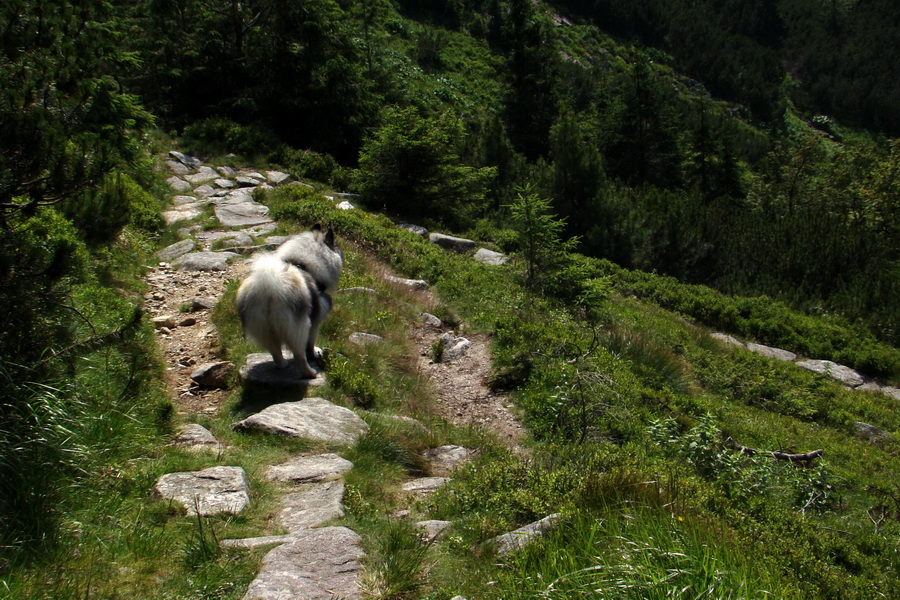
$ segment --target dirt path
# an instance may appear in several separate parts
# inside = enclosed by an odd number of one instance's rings
[[[145,308],[157,324],[158,344],[166,364],[168,390],[177,412],[182,415],[216,414],[229,394],[228,390],[201,387],[191,380],[191,374],[200,365],[221,360],[218,337],[211,321],[211,308],[222,298],[228,280],[242,280],[248,267],[243,256],[221,266],[222,270],[183,271],[168,262],[160,262],[147,273],[145,279],[150,289],[145,296]],[[496,434],[499,439],[517,448],[526,435],[524,428],[508,407],[513,405],[509,397],[491,391],[486,384],[491,368],[490,339],[483,335],[467,335],[470,345],[465,355],[453,361],[436,363],[431,360],[432,343],[447,330],[416,321],[411,327],[411,335],[418,353],[418,366],[429,378],[436,395],[436,411],[451,423],[485,429]],[[230,227],[211,228],[208,223],[204,228],[194,227],[189,235],[195,243],[194,252],[209,251],[211,243],[225,236],[240,235],[242,231],[258,236],[263,233],[251,227],[238,231]],[[391,274],[390,267],[369,256],[367,261],[376,275],[384,278]],[[413,292],[426,310],[436,303],[430,291]],[[175,196],[172,211],[184,210],[192,205],[184,200],[198,200],[192,196]],[[211,188],[203,195],[197,188],[180,192],[205,197],[212,192]],[[211,196],[204,202],[215,201]],[[275,225],[269,222],[268,231]]]

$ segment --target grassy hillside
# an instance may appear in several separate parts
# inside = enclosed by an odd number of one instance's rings
[[[829,89],[822,33],[835,26],[841,47],[854,48],[883,3],[832,3],[831,21],[808,1],[728,3],[733,10],[682,14],[685,2],[596,3],[572,21],[556,4],[514,0],[233,3],[94,3],[50,14],[39,1],[5,4],[0,96],[0,396],[0,598],[242,598],[263,554],[222,548],[220,539],[276,533],[272,518],[282,492],[263,477],[266,466],[318,445],[232,431],[231,424],[259,399],[238,384],[219,414],[178,415],[167,395],[152,327],[140,309],[152,252],[179,237],[158,216],[171,197],[152,158],[173,146],[229,163],[281,168],[316,187],[283,189],[264,198],[286,234],[320,221],[335,227],[347,250],[343,287],[372,286],[375,296],[341,298],[322,335],[330,351],[324,397],[362,413],[373,433],[344,453],[357,465],[348,477],[344,523],[360,533],[367,552],[365,593],[374,598],[696,597],[864,598],[900,596],[896,540],[900,530],[899,401],[888,394],[847,390],[829,378],[720,343],[712,330],[847,365],[891,385],[900,382],[898,339],[900,145],[883,135],[893,131],[892,88],[859,74],[879,109],[862,119],[854,65],[868,52],[846,53]],[[406,335],[423,307],[379,279],[377,263],[432,284],[444,320],[492,338],[494,389],[508,391],[531,435],[525,453],[513,452],[487,432],[451,426],[439,417]],[[194,518],[150,493],[162,473],[239,463],[249,474],[255,501],[240,517]],[[420,451],[445,442],[478,448],[478,457],[443,490],[412,508],[414,515],[453,522],[444,540],[424,546],[407,522],[394,518],[403,481],[424,471]],[[471,237],[514,258],[502,268],[446,252],[395,225],[402,219]],[[535,546],[502,562],[482,545],[490,537],[557,512],[561,525]],[[190,416],[212,429],[228,447],[217,455],[200,455],[168,446],[172,434]],[[234,281],[215,312],[224,355],[239,363],[253,347],[242,339],[233,306]],[[364,211],[339,211],[321,193],[356,191]],[[383,334],[386,344],[366,351],[345,341],[353,329]],[[777,43],[752,26],[762,14],[790,26]],[[382,416],[411,414],[430,428],[412,431]],[[806,61],[784,79],[779,56]],[[885,436],[859,436],[860,421],[881,428]],[[874,39],[890,37],[894,21],[883,18]],[[734,56],[709,49],[738,37]],[[796,463],[770,455],[820,452]],[[700,29],[696,44],[672,48]]]

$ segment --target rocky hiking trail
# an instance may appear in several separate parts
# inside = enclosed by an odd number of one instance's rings
[[[199,416],[221,414],[236,367],[220,359],[218,336],[209,316],[230,281],[244,279],[247,259],[256,249],[275,248],[288,238],[272,235],[278,225],[269,217],[267,207],[253,200],[253,190],[304,184],[279,171],[259,171],[206,166],[197,158],[170,151],[167,167],[171,172],[172,205],[162,214],[168,225],[185,224],[178,230],[182,240],[157,252],[157,264],[148,270],[145,306],[157,328],[158,343],[166,362],[168,388],[182,426],[173,443],[190,449],[222,449],[213,433],[190,420]],[[343,515],[344,474],[354,466],[335,452],[314,455],[301,454],[282,464],[269,466],[265,477],[286,487],[276,521],[286,533],[258,538],[223,540],[225,546],[248,548],[271,547],[243,599],[295,599],[362,598],[364,554],[359,535],[347,528],[326,525]],[[415,346],[417,368],[430,382],[437,414],[452,424],[484,429],[517,451],[528,435],[512,411],[510,397],[492,391],[485,385],[491,364],[488,336],[474,334],[463,339],[435,316],[424,311],[419,319],[408,324],[408,333]],[[289,369],[276,369],[268,353],[251,354],[238,371],[242,381],[264,386],[292,386],[297,400],[274,404],[232,425],[236,431],[263,430],[276,435],[309,439],[337,449],[349,447],[369,432],[366,421],[352,410],[314,396],[317,387],[328,383],[322,375],[313,380],[296,380]],[[252,502],[247,475],[241,465],[231,465],[164,475],[155,487],[158,496],[182,504],[189,515],[239,514]],[[881,386],[844,366],[827,361],[800,359],[788,351],[740,341],[726,334],[713,334],[721,343],[807,368],[837,380],[851,390],[878,391],[900,398],[900,389]],[[410,503],[447,483],[455,468],[469,460],[478,449],[444,446],[425,451],[431,477],[411,479],[402,485]],[[489,265],[502,265],[506,257],[467,240],[403,225],[449,251],[471,253],[472,258]],[[425,281],[399,278],[386,266],[368,256],[372,273],[379,279],[409,291],[425,309],[437,302]],[[492,540],[499,555],[510,553],[557,523],[557,514]],[[437,538],[450,523],[430,520],[416,523],[425,541]],[[357,331],[349,339],[356,344],[380,343],[380,337]],[[876,438],[886,434],[876,426],[858,422],[860,435]],[[356,211],[347,194],[333,195],[337,208]],[[436,341],[442,346],[442,361],[431,359]],[[409,417],[396,418],[417,427],[426,427]],[[411,511],[400,510],[394,517],[406,518]],[[340,302],[340,293],[372,289],[340,290],[334,301]]]
[[[231,280],[241,280],[247,274],[246,259],[256,249],[277,247],[287,237],[271,235],[277,225],[268,215],[268,208],[252,199],[253,190],[285,185],[305,185],[278,171],[257,171],[206,166],[197,158],[171,151],[166,162],[173,194],[171,207],[162,214],[168,225],[187,224],[178,231],[183,239],[157,252],[158,263],[146,274],[145,307],[156,325],[158,344],[166,361],[167,385],[182,426],[172,443],[192,449],[222,449],[213,433],[190,420],[198,416],[219,414],[230,393],[228,388],[236,366],[220,359],[218,337],[209,315]],[[284,464],[269,466],[265,477],[289,488],[275,520],[287,533],[259,538],[223,540],[225,546],[249,548],[272,546],[245,595],[245,600],[276,598],[360,598],[364,590],[361,583],[363,552],[358,534],[345,527],[323,526],[344,514],[342,477],[353,465],[334,452],[315,455],[299,455]],[[418,355],[417,365],[430,381],[435,395],[437,413],[451,423],[483,428],[516,449],[525,438],[525,430],[510,410],[510,398],[487,389],[485,382],[490,366],[489,339],[482,335],[458,338],[436,317],[424,312],[421,319],[408,325]],[[323,375],[311,381],[292,380],[290,370],[278,371],[267,354],[253,354],[239,370],[240,378],[258,385],[294,385],[297,401],[277,403],[232,425],[237,432],[257,429],[284,436],[306,438],[339,448],[352,445],[369,431],[366,421],[350,409],[313,396],[317,386],[327,384]],[[232,465],[164,475],[154,489],[159,497],[182,504],[189,515],[237,514],[249,506],[251,496],[247,474],[240,465]],[[468,461],[476,450],[445,445],[425,452],[431,476],[409,480],[402,486],[411,503],[448,482],[454,468]],[[496,539],[498,551],[505,554],[551,526],[556,516],[551,517]],[[392,284],[410,289],[427,306],[435,301],[425,282],[396,277],[382,264],[377,273]],[[467,251],[474,242],[432,233],[432,241],[452,251]],[[438,537],[450,523],[438,521],[418,522],[424,540]],[[490,264],[502,264],[506,257],[481,248],[474,258]],[[431,360],[433,343],[440,339],[444,346],[443,361]],[[378,337],[357,331],[355,343],[378,343]],[[356,210],[344,196],[339,208]],[[211,210],[213,214],[206,223],[195,223]]]

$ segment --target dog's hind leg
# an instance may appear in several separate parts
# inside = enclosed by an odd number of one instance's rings
[[[312,327],[308,322],[300,326],[295,328],[288,337],[287,343],[293,354],[293,360],[301,376],[305,378],[314,378],[318,375],[309,364],[306,354],[306,348]]]

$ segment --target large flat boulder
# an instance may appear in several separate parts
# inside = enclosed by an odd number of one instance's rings
[[[215,210],[215,216],[223,226],[230,227],[242,227],[274,222],[268,215],[269,209],[264,205],[251,201],[221,204],[217,203]]]
[[[773,358],[787,362],[792,362],[796,360],[797,356],[795,353],[782,349],[776,348],[754,343],[747,343],[746,348],[752,352],[771,358]]]
[[[322,398],[308,398],[300,401],[277,404],[232,425],[237,430],[260,430],[279,435],[309,439],[334,444],[351,445],[368,433],[368,425],[350,409],[338,406]]]
[[[193,252],[183,255],[173,262],[181,271],[224,271],[229,261],[240,256],[238,253],[224,251],[222,252]]]
[[[161,477],[155,487],[155,493],[160,497],[178,502],[183,505],[189,515],[209,516],[222,513],[236,514],[242,511],[249,503],[249,482],[243,469],[239,467],[219,466],[199,471],[171,473]]]
[[[828,360],[805,360],[795,363],[799,366],[814,372],[827,375],[832,378],[851,388],[859,387],[865,383],[863,376],[856,371],[846,366],[838,364]]]
[[[304,484],[299,491],[289,494],[283,498],[281,511],[279,515],[279,522],[292,534],[320,526],[329,521],[344,515],[343,499],[344,491],[344,483],[340,479],[321,483]]]
[[[328,453],[322,454],[297,456],[282,464],[269,466],[266,474],[269,480],[284,483],[309,483],[336,480],[353,467],[352,463],[336,454]]]
[[[283,544],[269,552],[263,560],[261,571],[250,585],[242,600],[286,600],[291,599],[314,600],[355,600],[361,598],[360,574],[362,569],[360,561],[364,556],[360,537],[350,529],[343,527],[328,527],[307,530],[296,535],[292,541]]]
[[[289,351],[285,351],[284,356],[288,363],[281,368],[276,365],[270,354],[266,353],[254,353],[247,356],[244,364],[239,371],[239,375],[245,382],[259,385],[275,387],[302,388],[317,387],[326,384],[325,375],[321,373],[312,379],[303,377],[292,360],[293,354]]]

